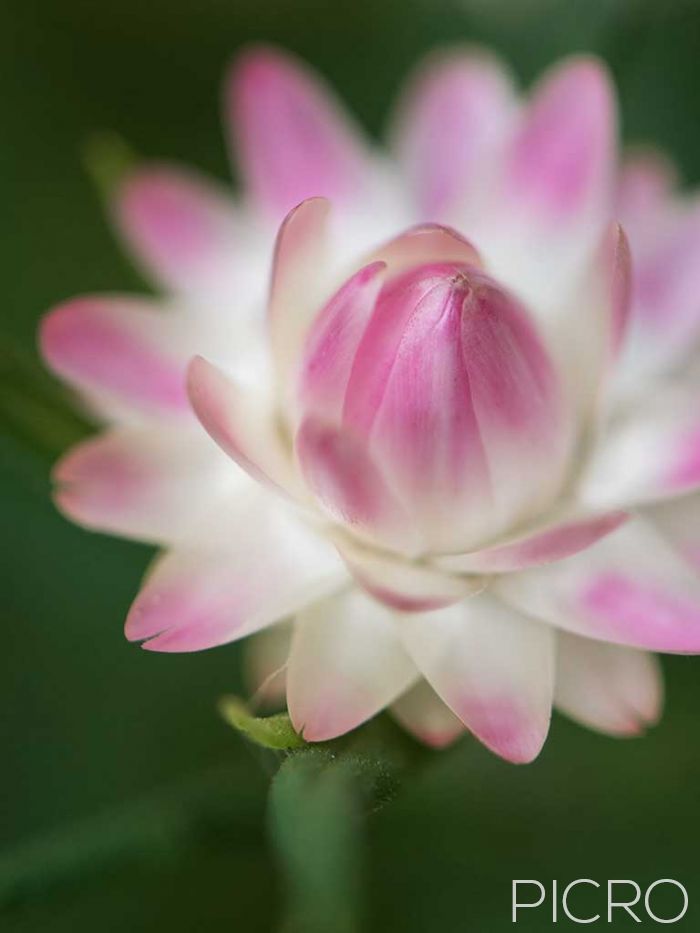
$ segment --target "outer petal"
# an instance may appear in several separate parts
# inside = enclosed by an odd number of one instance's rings
[[[356,727],[390,703],[407,688],[416,675],[416,671],[401,645],[392,612],[358,591],[353,589],[307,609],[297,617],[289,660],[287,697],[290,714],[295,729],[310,741],[321,741],[333,738]]]
[[[667,212],[670,200],[677,183],[677,174],[670,160],[662,154],[655,151],[641,151],[630,155],[626,158],[619,175],[616,199],[617,207],[616,214],[624,225],[635,242],[647,240],[654,237],[656,224]]]
[[[444,701],[489,749],[515,763],[529,762],[538,755],[548,732],[554,682],[554,634],[550,628],[530,621],[494,599],[485,595],[472,597],[457,605],[430,613],[406,615],[401,624],[403,640],[416,665]]]
[[[626,736],[638,735],[647,727],[656,723],[660,715],[663,695],[662,677],[658,663],[654,656],[636,649],[607,644],[562,632],[557,638],[557,668],[554,701],[559,710],[582,724],[605,733]]]
[[[412,733],[422,742],[435,748],[445,748],[465,732],[463,723],[442,701],[426,681],[422,679],[395,701],[391,708],[392,715],[404,728]]]
[[[318,195],[350,203],[363,189],[366,168],[364,145],[360,135],[347,117],[341,113],[328,88],[294,59],[272,49],[257,48],[241,57],[231,73],[226,91],[226,106],[233,149],[237,154],[248,185],[258,204],[276,220],[305,198]]]
[[[152,650],[175,652],[200,650],[241,638],[293,613],[342,586],[347,579],[345,571],[333,551],[280,505],[263,493],[245,495],[244,501],[234,501],[228,509],[221,509],[188,544],[167,554],[157,562],[131,608],[126,625],[126,635],[131,640],[147,639],[143,647]]]
[[[187,349],[181,337],[183,322],[178,311],[163,309],[148,301],[121,297],[94,296],[74,299],[58,306],[43,319],[40,334],[40,343],[43,356],[54,371],[85,393],[99,406],[116,407],[122,411],[163,415],[181,415],[189,412],[184,379]]]
[[[196,357],[190,365],[188,373],[188,388],[192,408],[206,430],[225,452],[255,479],[285,494],[294,497],[303,496],[289,451],[283,441],[277,422],[274,401],[259,391],[246,389],[231,380],[219,369],[200,357]]]
[[[399,157],[424,219],[433,220],[454,216],[455,209],[462,206],[467,199],[476,195],[485,170],[501,144],[515,113],[515,98],[511,80],[500,62],[480,50],[457,50],[430,57],[409,83],[408,90],[399,108],[394,134]]]
[[[192,301],[231,295],[238,249],[235,211],[232,199],[216,184],[187,170],[165,165],[154,165],[141,168],[129,175],[120,187],[114,207],[117,221],[135,255],[154,278],[169,290],[186,294]]]
[[[609,512],[604,514],[577,518],[564,519],[520,535],[488,548],[470,553],[440,557],[434,560],[435,566],[452,573],[499,573],[512,572],[530,566],[550,563],[570,556],[588,547],[620,526],[628,517],[624,512]]]
[[[60,509],[74,521],[92,529],[161,544],[183,539],[209,511],[249,482],[221,453],[197,425],[191,427],[168,428],[151,425],[137,428],[121,427],[76,445],[54,467],[53,478],[57,486],[55,500]]]
[[[512,605],[526,613],[572,632],[604,641],[665,652],[700,653],[700,579],[654,530],[638,519],[628,523],[580,554],[549,566],[501,577],[496,591]]]
[[[547,221],[571,221],[600,208],[610,195],[615,143],[615,115],[611,82],[599,61],[580,57],[558,65],[537,85],[522,125],[514,140],[507,166],[506,178],[513,204],[528,210],[537,218]]]

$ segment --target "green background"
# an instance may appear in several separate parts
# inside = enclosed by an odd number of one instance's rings
[[[222,724],[213,709],[220,694],[241,690],[239,646],[187,656],[149,654],[124,641],[121,624],[149,555],[145,548],[82,532],[55,514],[48,497],[48,466],[67,441],[80,433],[34,359],[34,327],[45,308],[77,292],[144,287],[114,243],[80,157],[86,140],[95,130],[114,129],[144,155],[183,159],[225,178],[228,172],[219,124],[218,97],[222,69],[241,43],[262,39],[281,43],[305,56],[330,77],[371,132],[379,134],[394,93],[416,57],[437,42],[478,39],[504,52],[525,82],[557,55],[588,49],[606,57],[619,84],[626,140],[656,140],[675,156],[689,185],[700,178],[700,4],[693,2],[506,0],[357,0],[346,4],[237,0],[2,0],[0,11],[0,260],[2,435],[0,487],[3,550],[0,601],[4,636],[0,659],[0,845],[0,929],[7,932],[276,930],[281,913],[281,889],[263,826],[271,763]],[[698,869],[700,660],[664,659],[668,683],[664,723],[643,740],[617,741],[594,735],[557,717],[541,759],[525,769],[504,764],[467,739],[443,754],[431,755],[392,805],[370,818],[368,840],[368,931],[504,931],[510,929],[510,879],[679,878],[690,891],[690,911],[674,929],[697,930],[700,916]],[[532,910],[519,925],[528,930],[551,929],[545,914]],[[582,895],[580,911],[603,905]]]

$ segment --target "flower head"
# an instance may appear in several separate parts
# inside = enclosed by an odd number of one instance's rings
[[[58,505],[81,524],[166,545],[130,611],[126,635],[154,651],[205,649],[283,623],[260,647],[256,670],[272,672],[285,656],[286,696],[294,726],[310,741],[339,736],[389,704],[398,719],[427,742],[441,746],[467,728],[497,753],[513,761],[531,761],[546,738],[552,704],[590,726],[615,734],[635,734],[657,717],[662,693],[654,659],[643,650],[700,652],[700,588],[697,539],[679,516],[696,502],[685,495],[700,483],[700,428],[694,406],[694,374],[682,355],[700,331],[700,307],[693,284],[700,256],[695,209],[670,193],[667,169],[640,159],[618,169],[613,95],[604,69],[594,60],[575,59],[553,68],[523,105],[502,65],[482,52],[457,52],[431,59],[413,79],[393,121],[393,161],[374,152],[320,84],[298,64],[266,48],[246,54],[233,71],[226,94],[234,147],[247,182],[247,200],[239,208],[207,182],[169,168],[141,169],[121,187],[114,213],[131,246],[169,292],[163,306],[125,298],[77,299],[51,312],[41,332],[45,357],[110,425],[105,433],[69,452],[56,469]],[[631,281],[629,249],[616,215],[628,224],[639,272]],[[280,220],[269,287],[267,269],[273,231]]]

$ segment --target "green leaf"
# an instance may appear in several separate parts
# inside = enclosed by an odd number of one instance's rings
[[[229,696],[222,699],[219,704],[219,710],[226,722],[256,744],[265,748],[279,750],[292,750],[306,747],[307,743],[295,731],[287,713],[276,714],[268,717],[254,717],[248,710],[244,702],[238,698]]]

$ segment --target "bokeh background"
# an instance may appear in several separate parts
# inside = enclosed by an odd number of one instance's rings
[[[54,513],[48,494],[49,463],[83,429],[35,359],[36,320],[48,306],[77,292],[144,288],[113,240],[83,158],[86,142],[96,130],[115,130],[144,156],[183,159],[226,179],[228,171],[219,123],[219,86],[223,67],[240,46],[252,40],[276,41],[302,54],[332,80],[371,132],[379,136],[395,91],[416,57],[437,43],[476,39],[501,51],[526,83],[556,56],[585,49],[606,58],[618,82],[627,141],[657,141],[675,157],[689,186],[700,181],[700,3],[689,0],[359,0],[102,0],[2,0],[0,11],[0,370],[2,562],[0,680],[0,929],[9,933],[268,931],[278,928],[282,891],[265,832],[265,801],[271,765],[227,727],[214,712],[219,695],[242,690],[239,645],[188,656],[148,654],[123,640],[122,621],[150,554],[146,548],[82,532]],[[690,910],[675,928],[698,930],[700,907],[697,853],[700,810],[700,660],[674,658],[663,661],[669,681],[664,722],[644,740],[616,741],[591,734],[557,717],[541,759],[525,769],[503,763],[467,739],[443,754],[430,757],[392,805],[371,817],[368,829],[368,931],[463,933],[510,930],[510,879],[678,878],[690,892]],[[551,928],[547,916],[533,910],[519,924],[530,931]]]

